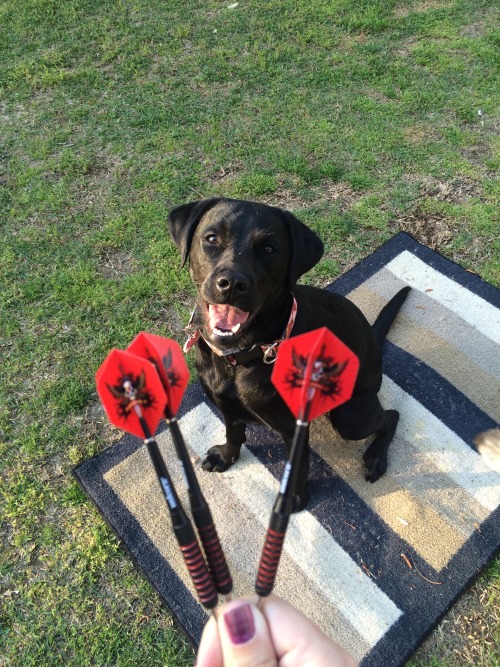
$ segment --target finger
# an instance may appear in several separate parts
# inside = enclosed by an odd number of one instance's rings
[[[342,647],[328,637],[314,624],[287,602],[273,595],[260,600],[259,607],[267,622],[278,661],[283,660],[283,664],[296,666],[313,665],[317,667],[356,667],[356,662]]]
[[[236,600],[222,608],[218,615],[218,626],[223,658],[224,667],[277,667],[278,663],[267,624],[262,614],[254,605],[242,600]]]
[[[197,658],[195,662],[196,667],[223,667],[223,660],[216,618],[212,615],[204,628],[198,651]]]

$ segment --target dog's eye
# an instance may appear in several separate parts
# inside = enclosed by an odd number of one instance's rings
[[[218,242],[218,238],[216,234],[210,233],[205,237],[208,244],[212,245],[216,245]]]
[[[262,249],[263,254],[267,254],[268,255],[274,254],[276,251],[275,247],[271,244],[266,244]]]

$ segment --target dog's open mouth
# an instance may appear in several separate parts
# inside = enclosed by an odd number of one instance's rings
[[[250,314],[235,307],[227,304],[207,304],[208,320],[209,327],[213,335],[227,337],[232,336],[238,333],[241,327],[247,320]]]

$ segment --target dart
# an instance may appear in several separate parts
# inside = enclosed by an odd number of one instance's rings
[[[294,509],[294,495],[300,470],[300,465],[307,444],[309,424],[313,419],[345,402],[352,396],[360,362],[356,355],[325,327],[289,339],[281,344],[271,378],[273,384],[296,418],[296,425],[289,458],[286,464],[278,494],[273,508],[262,551],[255,586],[256,593],[261,597],[269,595],[273,589],[289,519]]]
[[[183,471],[193,517],[217,591],[223,595],[227,595],[232,591],[233,583],[208,504],[203,495],[194,471],[178,422],[176,414],[189,379],[189,371],[180,346],[173,340],[147,333],[141,331],[127,349],[131,353],[148,360],[156,367],[168,399],[164,411],[164,415],[170,429],[178,458]]]
[[[192,526],[184,511],[154,437],[159,421],[163,416],[168,401],[168,397],[155,365],[148,360],[126,351],[113,349],[96,373],[97,391],[110,421],[116,426],[132,434],[143,438],[169,509],[173,530],[201,604],[209,609],[215,607],[218,601],[217,593]]]

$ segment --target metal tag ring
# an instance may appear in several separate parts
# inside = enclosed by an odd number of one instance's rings
[[[268,365],[272,364],[276,361],[277,357],[277,348],[279,344],[279,342],[275,342],[274,344],[269,347],[266,351],[263,356],[263,362]]]

